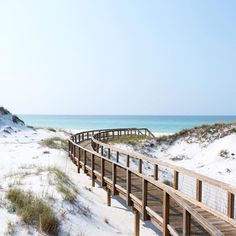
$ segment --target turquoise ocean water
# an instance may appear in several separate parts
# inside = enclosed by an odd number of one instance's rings
[[[181,129],[195,127],[204,124],[212,124],[218,122],[229,122],[236,121],[236,116],[104,116],[70,115],[19,115],[20,118],[24,120],[27,125],[31,125],[37,127],[67,128],[72,129],[81,129],[86,130],[106,128],[114,128],[137,127],[142,128],[144,127],[149,128],[152,132],[169,133],[180,131]]]

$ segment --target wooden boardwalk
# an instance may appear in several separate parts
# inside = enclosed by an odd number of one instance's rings
[[[120,136],[140,135],[150,137],[154,137],[149,130],[132,128],[133,129],[123,129],[99,130],[84,132],[72,136],[69,142],[69,155],[71,159],[77,167],[78,174],[82,168],[87,175],[91,176],[93,187],[96,182],[102,186],[107,190],[107,205],[111,206],[111,194],[119,196],[127,202],[127,206],[132,206],[134,211],[134,228],[135,236],[142,235],[139,231],[139,217],[142,216],[143,221],[150,220],[165,235],[236,235],[236,221],[234,218],[234,196],[236,191],[233,187],[182,168],[171,165],[167,163],[157,161],[135,152],[129,152],[115,148],[105,142],[109,139]],[[226,214],[218,211],[208,206],[202,201],[204,191],[203,187],[205,183],[210,184],[214,187],[219,188],[227,192],[227,210]],[[196,188],[195,198],[188,196],[179,190],[179,175],[182,174],[195,178]],[[170,168],[173,172],[173,182],[171,186],[161,183],[158,178],[160,166]],[[143,166],[146,162],[153,165],[153,176],[147,176],[143,171]],[[131,167],[134,160],[137,162],[136,169]]]

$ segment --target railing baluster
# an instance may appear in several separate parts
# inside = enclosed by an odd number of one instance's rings
[[[79,146],[78,151],[77,164],[77,172],[80,173],[80,160],[81,150]]]
[[[183,211],[183,236],[190,236],[191,228],[190,229],[191,225],[191,216],[189,212],[185,209]]]
[[[127,198],[127,205],[130,206],[131,206],[131,200],[130,196],[131,190],[131,173],[127,168],[126,175],[126,184]]]
[[[229,191],[228,193],[228,200],[227,213],[228,217],[233,218],[234,218],[234,203],[235,199],[234,198],[234,194],[230,193]]]
[[[119,163],[119,152],[117,150],[116,155],[116,162]]]
[[[154,179],[157,180],[158,180],[158,165],[154,164]]]
[[[83,150],[84,158],[84,173],[86,173],[86,167],[87,157],[86,153],[87,154],[86,150]]]
[[[139,159],[138,164],[139,162],[138,167],[138,172],[141,173],[142,173],[142,159]]]
[[[116,180],[116,166],[114,162],[112,164],[112,191],[113,195],[116,195],[116,186],[115,188]]]
[[[101,158],[101,185],[104,186],[104,160],[105,159]]]
[[[135,219],[134,226],[134,236],[139,236],[140,228],[139,211],[138,210],[134,208],[134,221]]]
[[[163,192],[163,236],[168,236],[170,235],[169,231],[167,227],[169,223],[169,215],[170,199],[169,194],[164,191]]]
[[[142,209],[143,219],[144,221],[149,219],[148,218],[148,217],[146,209],[147,203],[147,182],[143,177],[142,182]]]
[[[95,158],[94,154],[92,154],[91,159],[91,165],[92,177],[91,175],[92,181],[92,186],[94,187],[95,186],[95,182],[94,169],[94,158]]]
[[[174,189],[178,189],[179,176],[179,172],[178,171],[174,171],[174,181],[173,185]]]
[[[126,167],[129,167],[130,165],[130,156],[128,154],[126,157]]]
[[[202,181],[201,181],[197,179],[196,182],[196,200],[200,202],[202,201]]]

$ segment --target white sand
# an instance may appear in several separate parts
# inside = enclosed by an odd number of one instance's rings
[[[65,133],[61,132],[56,133],[41,129],[36,131],[27,129],[20,132],[9,134],[1,133],[0,138],[0,193],[0,235],[7,235],[8,227],[8,222],[13,222],[16,226],[16,231],[15,235],[39,235],[38,230],[33,227],[26,226],[21,222],[20,217],[10,210],[10,203],[6,199],[6,193],[10,187],[17,186],[25,190],[30,190],[38,196],[46,199],[47,196],[52,196],[56,201],[50,202],[61,222],[60,230],[62,235],[80,235],[80,233],[85,233],[82,235],[102,235],[106,236],[117,235],[133,235],[133,229],[134,217],[132,212],[115,199],[112,200],[112,207],[106,207],[106,192],[98,186],[92,188],[90,178],[83,174],[77,174],[76,167],[72,164],[65,151],[61,150],[56,150],[41,146],[38,141],[48,137],[57,136],[66,138]],[[76,204],[80,204],[91,209],[91,219],[80,214],[77,208],[63,200],[61,194],[57,192],[56,188],[48,180],[48,176],[46,172],[39,175],[32,174],[24,178],[17,176],[5,177],[8,175],[16,173],[32,172],[36,172],[38,167],[46,168],[57,166],[67,174],[75,184],[79,191]],[[150,227],[144,227],[142,221],[141,226],[141,235],[157,235]],[[49,154],[43,154],[44,151],[49,151]],[[106,218],[110,224],[105,223]]]

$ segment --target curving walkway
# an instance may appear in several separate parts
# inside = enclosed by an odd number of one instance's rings
[[[139,218],[141,214],[143,221],[149,220],[166,235],[236,235],[236,221],[234,218],[234,196],[236,193],[236,188],[231,186],[188,170],[163,162],[153,159],[135,152],[130,152],[116,148],[106,143],[108,139],[121,136],[144,136],[148,138],[156,137],[147,129],[129,128],[131,129],[117,129],[97,130],[82,132],[72,136],[69,142],[69,156],[76,166],[79,174],[81,169],[91,177],[93,187],[96,182],[104,187],[107,191],[107,205],[111,206],[111,194],[117,195],[126,201],[128,206],[132,206],[134,211],[134,228],[135,236],[140,235],[139,228]],[[225,192],[226,196],[226,212],[222,212],[212,208],[204,198],[209,190],[209,184],[213,189],[215,188]],[[194,180],[195,186],[195,198],[181,191],[179,185],[179,180],[182,175],[186,176]],[[160,169],[164,167],[169,169],[173,174],[173,181],[171,186],[164,184],[159,180]],[[148,164],[154,173],[150,176],[145,173],[144,168]]]

